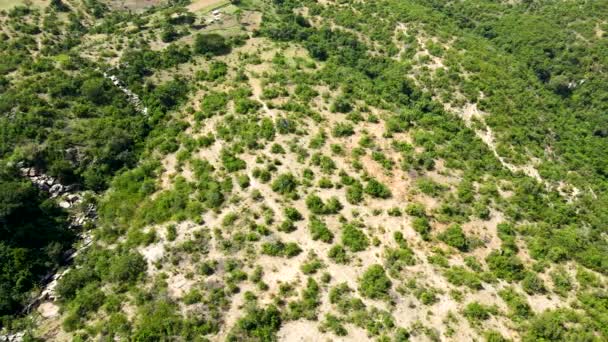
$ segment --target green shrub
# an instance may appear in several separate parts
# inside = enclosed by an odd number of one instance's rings
[[[329,230],[327,226],[323,221],[318,218],[314,216],[310,218],[309,229],[313,240],[319,240],[326,243],[331,243],[334,237],[333,233]]]
[[[412,225],[415,231],[419,233],[424,240],[428,240],[430,237],[429,232],[430,234],[431,228],[430,223],[426,217],[415,217],[412,223]]]
[[[173,241],[175,240],[177,236],[177,232],[176,227],[175,225],[168,225],[166,228],[166,237],[167,241]]]
[[[280,144],[276,143],[274,143],[271,147],[271,153],[276,154],[285,154],[285,150]]]
[[[505,301],[510,310],[511,315],[515,318],[520,320],[527,319],[533,315],[533,312],[526,299],[523,295],[517,292],[512,288],[505,288],[498,293],[501,298]]]
[[[370,179],[367,184],[364,190],[365,192],[375,198],[380,198],[385,199],[391,197],[391,192],[386,185],[383,184],[374,179]]]
[[[363,199],[363,187],[361,183],[357,181],[355,181],[352,185],[347,188],[346,194],[346,198],[349,203],[355,205],[361,203]]]
[[[439,298],[437,297],[438,291],[437,289],[430,287],[432,288],[425,288],[419,287],[421,288],[417,288],[414,292],[414,296],[424,305],[430,305],[434,304],[439,301]]]
[[[202,299],[202,295],[199,290],[193,289],[187,293],[183,296],[182,301],[183,299],[184,304],[189,305],[196,304],[194,303],[199,303]]]
[[[297,190],[298,183],[294,174],[289,173],[279,175],[273,182],[272,185],[272,190],[283,195],[292,194]]]
[[[448,245],[457,249],[461,251],[468,251],[468,241],[462,229],[459,225],[454,224],[449,227],[443,232],[438,236],[440,240],[444,242]]]
[[[449,282],[455,285],[459,286],[464,285],[474,290],[478,290],[482,289],[482,285],[480,280],[476,273],[470,272],[464,268],[460,266],[454,266],[446,270],[444,274]]]
[[[350,258],[348,257],[346,249],[341,245],[333,245],[328,252],[328,257],[338,264],[347,264],[350,260]]]
[[[345,122],[339,122],[333,127],[332,131],[332,135],[335,137],[345,137],[350,136],[354,134],[354,129],[352,124]]]
[[[274,242],[267,242],[262,244],[262,253],[272,256],[281,256],[285,257],[290,258],[294,257],[300,254],[302,250],[297,244],[292,242],[290,243],[284,243],[280,241]]]
[[[408,247],[402,247],[398,248],[386,248],[384,254],[385,254],[386,266],[389,270],[389,274],[394,277],[404,270],[406,265],[407,266],[415,265],[416,261],[415,256],[412,250]]]
[[[249,187],[250,185],[250,181],[249,177],[245,174],[241,174],[237,176],[236,179],[237,184],[242,188],[240,189],[245,189]]]
[[[221,35],[215,33],[207,34],[200,34],[200,33],[195,36],[195,40],[193,46],[193,51],[198,54],[203,54],[218,55],[225,54],[230,52],[230,47],[227,43],[225,38]]]
[[[542,280],[536,274],[531,272],[527,272],[521,283],[523,290],[530,295],[535,294],[541,294],[546,292],[546,289]]]
[[[321,269],[325,267],[324,263],[313,253],[313,254],[309,256],[308,260],[303,264],[302,263],[301,269],[304,274],[308,275],[316,273],[319,269]]]
[[[306,202],[307,207],[313,214],[324,215],[336,214],[343,208],[341,204],[336,197],[331,197],[325,204],[322,199],[316,195],[311,194],[307,196],[305,203]]]
[[[500,332],[492,330],[491,330],[484,333],[484,337],[486,342],[508,342],[509,340],[502,336],[502,334]]]
[[[563,267],[559,266],[549,274],[553,283],[553,290],[561,296],[567,296],[569,291],[571,291],[573,287],[571,279],[566,270]]]
[[[437,196],[446,190],[446,187],[433,181],[433,180],[426,178],[420,178],[416,183],[417,186],[420,190],[423,193],[430,196],[435,197]]]
[[[520,281],[525,275],[525,269],[523,264],[517,256],[509,252],[499,251],[493,251],[486,257],[486,261],[490,270],[499,278],[509,281]]]
[[[325,320],[320,324],[319,329],[321,332],[325,332],[329,331],[333,332],[336,336],[344,336],[348,335],[348,332],[338,317],[328,313],[325,317]]]
[[[389,216],[398,217],[400,217],[402,214],[401,210],[397,207],[392,207],[394,208],[390,208],[387,212]]]
[[[464,316],[471,322],[476,322],[481,320],[485,320],[489,319],[491,315],[497,314],[497,308],[481,304],[478,302],[470,302],[465,308],[463,312]]]
[[[132,252],[120,255],[113,258],[110,264],[110,279],[115,282],[124,283],[132,283],[141,278],[147,267],[147,263],[143,256],[136,252]]]
[[[334,102],[332,103],[331,108],[330,108],[332,112],[348,113],[352,110],[352,106],[348,100],[345,97],[341,96],[337,98],[336,98]]]
[[[235,156],[235,154],[225,149],[223,149],[220,154],[221,159],[224,166],[228,172],[234,172],[245,169],[246,165],[245,161]]]
[[[386,299],[392,286],[391,280],[387,276],[384,269],[381,265],[372,265],[367,269],[359,280],[359,291],[363,296],[374,299]]]
[[[341,240],[342,244],[348,248],[353,252],[359,252],[364,250],[369,247],[369,240],[363,231],[358,228],[353,224],[346,224],[342,227],[342,231]]]
[[[297,228],[292,220],[288,219],[284,220],[277,229],[282,232],[289,233],[290,233],[296,230]]]
[[[318,186],[323,189],[328,189],[333,187],[333,183],[332,182],[329,178],[324,177],[320,179],[318,183]]]
[[[256,307],[249,308],[244,316],[238,319],[234,327],[226,340],[233,342],[245,340],[268,341],[276,341],[276,334],[280,329],[282,322],[282,316],[280,310],[271,304],[270,306],[264,309]]]
[[[425,217],[426,215],[426,211],[424,205],[420,203],[411,203],[406,206],[406,207],[405,211],[408,215],[416,217]]]

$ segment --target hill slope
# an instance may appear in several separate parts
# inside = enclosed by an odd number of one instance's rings
[[[8,237],[30,224],[4,219],[30,202],[2,191],[4,233],[0,245],[11,263],[3,270],[1,289],[20,289],[2,293],[3,328],[48,340],[333,340],[606,340],[608,275],[606,115],[606,5],[581,1],[516,2],[476,1],[256,1],[165,3],[130,13],[113,3],[71,0],[14,8],[2,14],[2,59],[0,83],[4,143],[1,149],[3,182],[27,188],[16,176],[18,167],[31,167],[87,192],[85,204],[97,207],[97,222],[79,228],[93,235],[92,245],[79,251],[74,262],[60,258],[72,243],[65,228],[65,215],[76,215],[87,206],[60,208],[61,199],[45,203],[53,244],[36,247]],[[66,268],[53,291],[55,300],[44,297],[34,313],[17,314],[41,289],[40,277]],[[20,279],[8,275],[21,271],[24,259],[41,264]]]

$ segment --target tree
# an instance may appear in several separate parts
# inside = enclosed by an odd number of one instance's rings
[[[224,37],[218,34],[197,34],[194,42],[193,49],[196,54],[201,54],[220,55],[229,53],[231,49]]]
[[[164,23],[161,33],[161,40],[166,43],[172,42],[173,41],[179,37],[178,33],[172,25],[168,23],[166,23],[165,25]]]
[[[45,200],[44,195],[27,180],[22,178],[15,168],[0,164],[0,265],[0,316],[14,313],[26,301],[28,293],[47,272],[58,265],[62,254],[71,244],[74,238],[73,234],[68,228],[65,213],[52,202]]]
[[[99,105],[107,103],[108,97],[106,93],[108,88],[107,84],[104,78],[99,77],[95,78],[86,79],[81,86],[80,90],[81,94],[94,103]]]
[[[147,267],[147,262],[141,254],[137,253],[128,253],[115,257],[112,261],[110,268],[110,278],[116,282],[123,282],[132,283],[138,280]]]

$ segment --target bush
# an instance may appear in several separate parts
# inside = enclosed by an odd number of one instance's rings
[[[182,327],[183,322],[181,318],[176,312],[176,306],[167,300],[159,300],[148,303],[141,308],[136,323],[136,328],[131,338],[136,341],[167,340],[174,336],[175,332],[180,331]]]
[[[445,271],[445,275],[448,281],[453,284],[458,286],[465,285],[470,288],[474,290],[478,290],[482,289],[482,285],[480,280],[476,273],[470,272],[464,268],[460,266],[455,266],[450,268]]]
[[[307,196],[306,201],[307,208],[313,213],[316,214],[323,214],[325,213],[324,208],[324,204],[323,200],[319,197],[311,194],[312,195]]]
[[[348,332],[342,323],[339,318],[331,314],[326,314],[325,319],[320,325],[319,328],[321,332],[331,331],[338,336],[344,336],[348,335]]]
[[[318,270],[325,267],[325,266],[316,256],[309,261],[303,264],[302,263],[301,269],[304,274],[308,275],[316,273]]]
[[[518,281],[524,278],[524,266],[520,259],[515,255],[509,252],[503,252],[494,250],[486,257],[486,261],[491,271],[499,278],[509,281]]]
[[[550,271],[550,276],[553,283],[553,287],[554,291],[560,295],[566,297],[573,287],[570,277],[567,272],[563,267],[559,266],[551,272]]]
[[[278,230],[279,231],[287,233],[290,233],[296,230],[297,228],[294,223],[291,219],[286,219],[286,220],[282,222],[280,226],[277,228]]]
[[[370,179],[367,184],[365,188],[365,192],[375,198],[380,198],[385,199],[391,197],[391,192],[386,185],[383,184],[374,179]]]
[[[430,236],[429,235],[431,228],[430,224],[427,218],[425,217],[415,217],[412,223],[412,225],[415,231],[419,233],[424,240],[428,240]]]
[[[502,334],[500,332],[491,330],[484,333],[484,337],[486,342],[508,342],[509,340],[502,336]]]
[[[434,197],[438,196],[441,193],[446,190],[446,187],[433,181],[433,180],[426,178],[420,178],[416,183],[421,192],[427,195]]]
[[[338,264],[347,264],[350,260],[347,254],[347,252],[345,248],[341,245],[334,245],[328,252],[328,257]]]
[[[335,214],[339,212],[342,208],[342,204],[338,200],[337,198],[333,197],[329,199],[327,203],[324,203],[322,199],[316,195],[310,194],[306,199],[306,203],[307,207],[313,214],[324,215]]]
[[[272,185],[272,190],[283,195],[292,194],[297,189],[298,183],[294,175],[289,173],[279,175],[273,182]]]
[[[296,243],[291,242],[286,244],[280,241],[275,242],[269,242],[262,244],[262,253],[272,256],[281,256],[289,258],[294,257],[300,254],[302,250]]]
[[[470,302],[465,308],[463,314],[469,321],[474,322],[482,320],[486,320],[490,318],[491,315],[497,313],[497,308],[488,306],[478,303],[480,302]]]
[[[386,248],[385,253],[386,265],[389,270],[389,274],[391,274],[391,276],[395,276],[395,274],[398,274],[405,269],[405,266],[409,266],[414,265],[416,261],[415,256],[413,252],[410,248],[404,247],[398,248]]]
[[[331,243],[334,237],[333,233],[329,230],[327,226],[323,221],[318,218],[314,216],[310,218],[309,229],[313,240],[319,240],[326,243]]]
[[[332,131],[332,135],[335,137],[345,137],[350,136],[354,134],[354,129],[352,124],[345,122],[338,122],[334,127]]]
[[[274,306],[272,305],[265,309],[255,307],[248,310],[244,317],[239,318],[227,339],[229,341],[251,340],[264,341],[276,341],[276,334],[280,329],[282,322],[281,312]]]
[[[342,244],[348,248],[353,252],[359,252],[364,250],[368,248],[369,244],[369,240],[363,231],[362,231],[353,224],[346,224],[342,227],[342,231],[341,240]]]
[[[377,264],[371,266],[365,271],[363,275],[359,280],[359,290],[363,296],[374,299],[384,299],[388,297],[389,291],[392,286],[392,282],[387,276],[382,266]]]
[[[406,206],[406,207],[405,211],[408,215],[416,217],[425,217],[426,213],[424,205],[420,203],[411,203]]]
[[[220,152],[222,162],[227,171],[231,173],[234,172],[245,169],[246,165],[245,161],[237,157],[231,152],[225,149]]]
[[[320,297],[320,288],[317,282],[312,278],[308,278],[307,285],[302,291],[301,296],[301,300],[289,303],[289,318],[295,320],[303,318],[310,320],[317,320],[317,307],[321,304]]]
[[[227,43],[224,37],[218,34],[196,34],[193,46],[193,51],[198,54],[205,54],[218,55],[225,54],[230,52],[230,47]]]
[[[349,203],[355,205],[360,203],[363,199],[363,187],[360,182],[355,182],[355,183],[348,187],[346,193],[346,198]]]
[[[301,221],[303,218],[302,214],[295,208],[293,207],[287,207],[284,209],[284,213],[287,218],[293,221]]]
[[[468,242],[466,237],[462,229],[459,225],[454,224],[449,227],[443,232],[438,236],[440,240],[444,242],[448,245],[457,249],[464,252],[468,250]]]
[[[546,289],[542,280],[536,274],[531,272],[527,272],[521,283],[523,290],[530,295],[535,294],[541,294],[546,292]]]
[[[352,110],[352,106],[346,97],[340,96],[332,103],[331,108],[330,108],[332,112],[348,113]]]
[[[136,252],[132,252],[114,257],[110,264],[110,279],[115,282],[126,283],[132,283],[138,280],[146,270],[147,266],[147,262],[142,255]]]
[[[533,312],[525,297],[516,291],[512,288],[505,288],[498,293],[501,298],[505,301],[510,310],[511,314],[514,318],[521,319],[527,319],[533,315]]]

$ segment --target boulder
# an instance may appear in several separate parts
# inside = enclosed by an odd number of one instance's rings
[[[50,193],[55,194],[59,194],[63,192],[63,187],[62,185],[57,183],[57,184],[52,185],[49,191]]]

